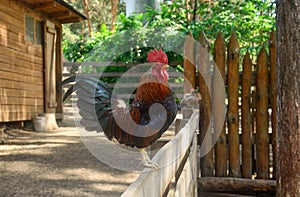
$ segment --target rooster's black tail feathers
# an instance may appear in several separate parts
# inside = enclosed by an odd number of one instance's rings
[[[76,90],[81,90],[80,93],[82,90],[81,96],[77,95],[81,98],[91,95],[94,95],[95,98],[100,97],[111,98],[107,96],[111,96],[112,90],[109,86],[102,81],[92,77],[82,76],[73,76],[66,79],[62,82],[62,85],[70,84],[75,82],[65,93],[63,97],[63,101],[65,101],[72,93],[78,91]],[[82,94],[85,93],[87,94]]]
[[[82,76],[73,76],[68,78],[62,82],[62,85],[71,84],[69,83],[74,83],[65,93],[63,97],[63,102],[74,92],[76,92],[78,98],[77,105],[79,109],[79,113],[82,118],[80,122],[85,128],[86,130],[90,131],[94,130],[101,131],[100,126],[98,121],[104,118],[102,113],[105,113],[111,106],[111,99],[112,89],[102,81],[92,77]]]

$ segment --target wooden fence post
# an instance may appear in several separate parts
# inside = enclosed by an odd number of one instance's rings
[[[195,44],[192,33],[190,32],[184,44],[184,78],[185,76],[184,85],[184,93],[189,93],[193,87],[194,90],[196,86],[196,69],[194,65],[195,61]]]
[[[256,148],[257,166],[256,164],[257,170],[257,177],[261,179],[269,179],[269,147],[268,124],[268,73],[267,60],[267,56],[264,46],[260,51],[257,62],[256,88],[257,92],[256,97]]]
[[[251,61],[249,52],[247,52],[243,60],[242,82],[242,107],[241,111],[242,123],[242,177],[247,178],[252,178],[252,140],[251,113],[250,106],[251,96],[252,74],[252,63]]]
[[[213,81],[213,100],[212,111],[215,122],[217,125],[214,125],[214,130],[222,126],[218,124],[220,124],[223,120],[220,114],[225,102],[221,96],[219,96],[220,92],[222,92],[218,89],[221,88],[215,84],[217,84],[216,80],[217,80],[216,70],[217,68],[222,76],[224,84],[225,84],[225,60],[226,62],[225,50],[226,50],[224,38],[223,38],[221,33],[219,32],[216,40],[214,46],[214,59],[216,66],[215,68],[214,66]],[[227,176],[227,149],[226,151],[227,144],[225,127],[225,123],[223,123],[223,127],[221,132],[219,136],[215,136],[219,138],[218,139],[215,145],[215,176],[219,177],[223,177]]]
[[[240,177],[239,146],[239,124],[238,105],[238,101],[239,79],[239,57],[240,53],[239,48],[239,44],[235,33],[233,32],[230,38],[228,46],[227,60],[228,72],[228,127],[229,159],[229,176],[236,177]]]
[[[207,86],[211,86],[211,75],[210,71],[209,52],[209,44],[203,32],[202,32],[199,39],[201,46],[197,50],[197,55],[198,59],[197,59],[199,67],[199,74],[198,78],[199,82],[199,90],[202,97],[200,104],[199,128],[200,132],[200,139],[199,141],[202,149],[212,149],[205,155],[200,155],[201,157],[200,162],[201,176],[213,176],[213,171],[214,165],[213,158],[212,145],[212,134],[210,125],[211,117],[211,103],[209,91]],[[207,136],[205,142],[204,139],[207,133],[209,133]]]
[[[276,85],[276,42],[275,33],[273,30],[270,35],[269,43],[270,63],[270,97],[272,113],[271,115],[272,137],[272,142],[273,162],[273,167],[272,178],[275,178],[276,176],[276,126],[277,122],[276,115],[277,102]]]

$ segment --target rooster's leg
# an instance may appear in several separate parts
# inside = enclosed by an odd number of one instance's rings
[[[153,169],[158,170],[159,168],[158,164],[155,163],[151,161],[149,157],[145,148],[141,148],[140,150],[142,161],[145,167],[149,167]]]

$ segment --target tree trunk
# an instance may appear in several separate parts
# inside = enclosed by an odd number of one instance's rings
[[[126,16],[130,16],[133,13],[145,13],[147,7],[150,7],[156,10],[160,10],[160,3],[164,2],[161,0],[129,0],[131,1],[126,1]]]
[[[92,32],[91,27],[91,23],[89,15],[89,10],[87,2],[87,0],[83,0],[84,9],[86,18],[87,18],[88,28],[88,34],[90,38],[91,36],[91,30]]]
[[[277,153],[277,196],[300,196],[300,68],[299,64],[300,60],[300,8],[299,1],[290,0],[292,1],[277,0],[277,5],[277,56],[277,99],[278,103],[277,108]]]
[[[113,17],[112,15],[111,28],[111,30],[114,30],[114,24],[116,20],[117,16],[118,1],[119,0],[110,0],[111,4],[111,9]]]

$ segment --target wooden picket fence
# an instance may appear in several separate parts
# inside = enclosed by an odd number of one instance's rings
[[[275,67],[276,55],[275,35],[273,31],[270,35],[268,53],[263,45],[254,64],[248,51],[240,61],[239,44],[235,34],[233,33],[226,48],[225,42],[221,33],[219,33],[214,44],[214,52],[213,61],[209,57],[209,53],[204,53],[203,49],[208,52],[210,44],[202,33],[199,40],[202,47],[198,49],[192,43],[188,43],[185,47],[185,56],[188,57],[194,56],[196,59],[194,64],[198,66],[197,70],[191,61],[184,61],[185,78],[195,88],[199,88],[202,98],[200,105],[199,130],[200,130],[199,141],[200,146],[207,133],[211,135],[211,140],[215,139],[214,132],[214,125],[209,127],[210,121],[219,119],[218,108],[225,103],[227,110],[226,118],[221,133],[212,149],[205,155],[201,155],[200,164],[200,169],[201,177],[199,181],[200,190],[205,191],[220,191],[233,190],[234,186],[230,185],[227,187],[224,185],[233,183],[227,178],[231,177],[236,181],[240,180],[242,190],[275,190],[275,181],[270,180],[275,178],[276,174],[276,113],[276,87],[275,83],[276,79]],[[216,78],[216,68],[221,73],[227,94],[225,100],[220,100]],[[207,76],[203,76],[198,72],[201,68],[203,72]],[[188,85],[185,85],[185,91],[188,92]],[[212,90],[210,96],[208,85]],[[224,184],[220,187],[220,181]],[[209,80],[204,81],[205,77]],[[223,179],[220,177],[227,177]]]

